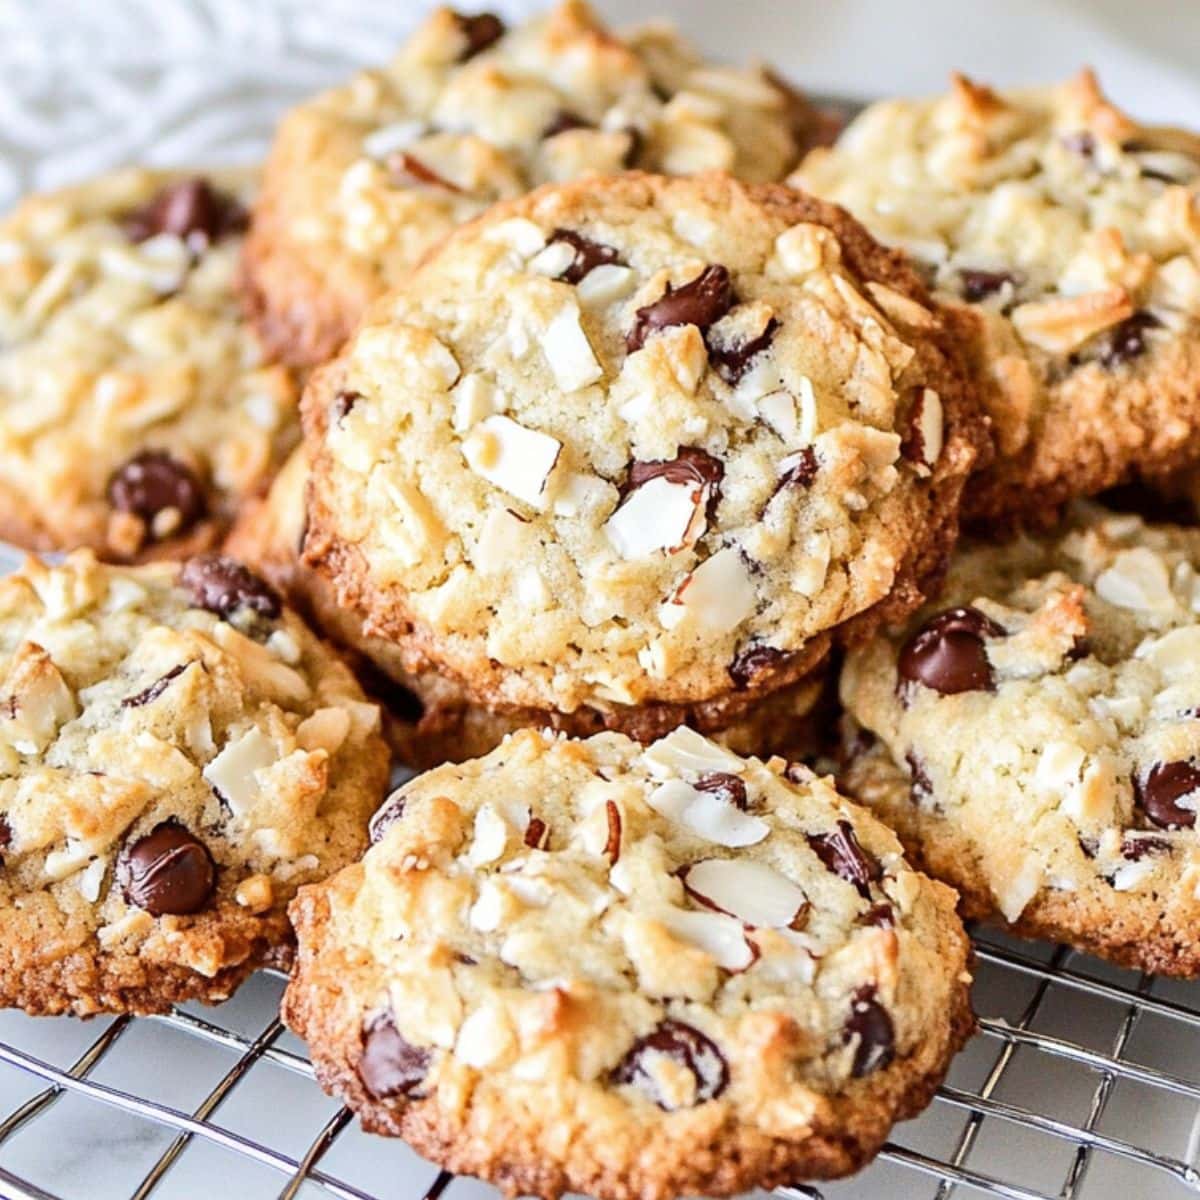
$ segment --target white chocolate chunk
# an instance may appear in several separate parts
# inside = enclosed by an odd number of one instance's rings
[[[595,382],[603,376],[603,369],[597,360],[580,321],[579,307],[572,304],[563,306],[548,324],[541,342],[543,352],[559,386],[564,392],[572,392]]]
[[[561,443],[548,435],[526,428],[506,416],[494,415],[478,424],[463,442],[463,454],[472,470],[489,482],[521,500],[537,508],[543,507],[546,484],[562,449]]]
[[[659,475],[636,488],[606,522],[605,531],[611,545],[622,558],[628,560],[646,557],[661,551],[675,553],[698,540],[706,528],[705,505],[708,489],[693,482],[677,483]]]
[[[279,757],[275,742],[257,727],[253,727],[236,739],[228,742],[217,756],[203,770],[202,775],[219,793],[235,816],[245,816],[253,808],[259,793],[259,785],[255,772],[273,766]]]

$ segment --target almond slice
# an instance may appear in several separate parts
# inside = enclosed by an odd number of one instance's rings
[[[703,902],[751,927],[785,928],[793,924],[809,903],[804,892],[788,878],[765,864],[732,859],[709,859],[697,863],[686,869],[683,879],[686,890]]]
[[[682,825],[700,837],[715,844],[731,848],[743,847],[759,843],[770,834],[770,826],[760,818],[744,812],[726,800],[717,792],[698,790],[681,779],[669,779],[660,784],[647,798],[648,805],[661,815]]]
[[[718,913],[696,912],[679,909],[668,909],[661,916],[661,923],[675,937],[711,956],[721,968],[732,971],[744,970],[754,962],[755,951],[746,939],[743,924],[732,918]]]
[[[642,558],[661,551],[675,553],[694,543],[706,530],[705,509],[708,489],[693,482],[677,483],[661,475],[636,488],[607,521],[604,528],[610,543],[620,556],[626,560]]]
[[[671,629],[690,617],[708,630],[717,634],[730,632],[753,614],[757,598],[755,587],[739,552],[731,546],[716,552],[687,576],[672,595],[660,608],[660,619],[664,628]]]
[[[647,747],[642,756],[643,761],[653,776],[660,779],[671,778],[681,773],[709,774],[714,773],[741,775],[745,772],[747,764],[744,760],[687,726],[680,726]]]
[[[553,437],[525,427],[506,416],[494,415],[480,422],[463,442],[462,451],[471,469],[487,481],[536,508],[543,507],[547,482],[561,453],[562,445]]]

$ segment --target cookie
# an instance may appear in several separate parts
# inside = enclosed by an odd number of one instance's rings
[[[366,633],[394,644],[405,670],[451,677],[477,703],[494,710],[597,711],[610,728],[662,732],[682,721],[716,733],[764,697],[811,675],[833,640],[911,610],[954,539],[959,491],[975,456],[978,421],[943,318],[897,255],[882,250],[841,211],[777,185],[746,185],[721,175],[679,179],[632,174],[544,188],[458,231],[376,310],[336,360],[312,376],[303,405],[312,464],[304,559],[334,584],[337,602],[361,615]]]
[[[1125,965],[1180,976],[1200,975],[1200,832],[1195,827],[1200,788],[1200,530],[1147,524],[1091,506],[1055,535],[963,550],[951,567],[944,596],[894,634],[850,654],[841,679],[842,700],[869,736],[854,739],[844,786],[898,832],[915,861],[962,892],[964,912],[973,917],[994,917],[1024,934],[1052,938]]]
[[[244,227],[255,178],[248,172],[219,172],[206,177],[128,169],[66,190],[29,197],[0,226],[0,536],[39,551],[90,547],[103,557],[119,561],[184,555],[216,544],[241,500],[261,490],[298,437],[297,386],[287,369],[267,362],[239,308],[235,285]]]
[[[472,701],[463,688],[447,677],[428,671],[416,674],[405,670],[400,653],[392,643],[365,633],[361,617],[338,605],[332,584],[300,560],[305,524],[306,455],[301,445],[282,468],[265,498],[243,510],[227,541],[226,550],[270,581],[321,635],[338,644],[368,692],[383,705],[386,737],[399,761],[419,769],[481,756],[495,748],[507,734],[521,728],[550,728],[582,737],[604,730],[605,713],[584,707],[571,714],[532,709],[491,710]],[[729,725],[713,714],[721,743],[741,753],[804,758],[813,752],[816,735],[813,713],[822,693],[824,674],[819,673],[766,696]],[[671,727],[669,712],[656,708],[631,730],[641,740],[653,740]]]
[[[894,100],[872,106],[849,127],[834,148],[814,150],[793,179],[797,184],[851,209],[883,242],[909,251],[943,302],[959,305],[975,321],[972,339],[998,448],[994,462],[971,483],[964,501],[967,514],[982,526],[1052,520],[1066,499],[1095,493],[1139,473],[1158,474],[1200,455],[1200,135],[1142,125],[1106,101],[1090,71],[1056,87],[997,93],[956,75],[950,92],[933,100]]]
[[[608,1200],[662,1200],[682,1194],[720,1195],[850,1172],[874,1155],[892,1123],[925,1106],[970,1027],[968,943],[954,912],[953,893],[907,867],[893,834],[804,768],[739,757],[682,728],[646,749],[615,733],[577,742],[526,730],[485,758],[433,771],[402,786],[372,820],[373,846],[360,863],[301,893],[290,909],[298,934],[297,965],[283,1003],[285,1020],[308,1041],[318,1080],[357,1112],[367,1130],[399,1136],[444,1168],[490,1180],[509,1194],[553,1198],[572,1190]]]
[[[443,7],[434,12],[383,69],[367,72],[295,109],[282,122],[270,157],[247,251],[246,291],[260,331],[273,350],[296,364],[316,364],[336,352],[372,298],[399,282],[422,256],[452,229],[499,200],[515,198],[541,183],[635,167],[675,174],[722,168],[754,181],[779,180],[796,162],[804,146],[821,133],[821,119],[785,84],[763,68],[735,69],[708,64],[671,29],[657,25],[618,38],[583,3],[567,0],[544,15],[510,30],[492,13],[466,17]]]
[[[386,787],[388,754],[378,732],[379,718],[343,664],[245,567],[214,554],[140,567],[107,567],[82,550],[55,568],[34,560],[0,582],[0,1002],[36,1013],[156,1012],[188,999],[223,1000],[258,966],[287,966],[293,941],[285,910],[300,884],[322,879],[357,858],[367,844],[367,821]]]

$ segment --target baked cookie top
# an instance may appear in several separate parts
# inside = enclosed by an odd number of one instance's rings
[[[777,185],[746,185],[721,175],[679,179],[633,174],[544,188],[461,229],[376,309],[336,361],[312,379],[304,410],[314,459],[306,553],[368,618],[368,629],[406,645],[416,668],[430,662],[458,677],[485,702],[555,708],[704,700],[740,689],[774,688],[805,673],[825,650],[829,631],[888,600],[898,610],[917,602],[916,582],[952,540],[959,487],[974,458],[975,423],[957,364],[943,349],[943,319],[898,257],[882,250],[843,212]]]
[[[975,904],[1035,930],[1055,921],[1059,936],[1158,970],[1200,971],[1200,837],[1195,827],[1200,780],[1200,531],[1147,524],[1090,507],[1053,537],[966,549],[953,561],[943,596],[901,630],[849,654],[841,682],[842,701],[860,724],[880,738],[900,774],[876,763],[849,772],[854,794],[889,816],[900,810],[901,834],[911,833],[920,861],[970,894]]]
[[[1112,105],[1087,71],[1058,86],[998,93],[955,75],[950,92],[931,100],[890,100],[873,106],[854,121],[833,148],[813,150],[792,180],[848,208],[881,240],[910,252],[942,299],[968,306],[979,319],[980,349],[991,385],[985,394],[1000,450],[995,466],[973,487],[969,505],[982,517],[1041,507],[1116,483],[1134,468],[1160,469],[1192,455],[1200,412],[1200,138],[1183,130],[1146,127]]]
[[[212,555],[138,568],[103,567],[87,552],[77,552],[56,568],[34,560],[0,582],[0,935],[0,1002],[42,1011],[161,1008],[177,995],[206,994],[208,984],[228,990],[222,971],[286,958],[286,904],[299,884],[321,878],[356,858],[366,844],[367,820],[384,789],[388,766],[376,706],[367,703],[349,672],[255,576],[231,560]]]
[[[0,226],[0,535],[42,551],[86,545],[113,559],[182,554],[211,543],[241,498],[263,487],[298,434],[297,389],[285,368],[267,363],[241,313],[233,285],[255,176],[238,170],[204,176],[127,169],[66,190],[28,197]]]
[[[550,1197],[569,1189],[603,1197],[725,1194],[758,1184],[844,1173],[874,1151],[891,1121],[929,1096],[967,1025],[967,946],[950,891],[908,868],[893,835],[806,769],[739,757],[683,727],[646,748],[613,733],[578,742],[531,731],[516,734],[485,758],[432,771],[402,786],[372,820],[373,847],[359,864],[302,893],[291,909],[299,933],[298,968],[284,1002],[285,1018],[310,1042],[318,1077],[360,1112],[368,1128],[401,1135],[437,1162],[494,1180],[511,1192]]]
[[[608,31],[584,2],[565,0],[549,12],[511,29],[492,13],[465,16],[443,7],[434,11],[385,68],[365,72],[293,111],[281,125],[268,167],[248,258],[264,334],[293,361],[318,362],[336,350],[369,300],[398,281],[443,235],[497,201],[515,197],[542,183],[636,167],[678,175],[719,168],[756,181],[778,180],[795,164],[817,120],[793,91],[760,66],[740,69],[709,64],[670,27],[655,25],[620,36]]]

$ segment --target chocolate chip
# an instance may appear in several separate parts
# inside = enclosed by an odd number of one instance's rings
[[[726,670],[737,688],[745,689],[761,677],[779,669],[793,657],[790,653],[764,643],[751,643],[739,649]]]
[[[399,151],[388,156],[386,163],[391,181],[400,186],[411,186],[415,184],[435,187],[458,194],[462,193],[463,189],[428,166],[415,156],[405,151]]]
[[[984,647],[984,637],[1003,637],[1005,630],[977,609],[968,606],[946,610],[929,619],[902,647],[898,661],[899,691],[904,698],[910,685],[921,684],[943,695],[975,690],[993,690],[992,672]]]
[[[626,336],[627,350],[631,353],[640,349],[648,336],[669,327],[691,324],[704,331],[723,316],[735,302],[729,273],[723,265],[708,265],[696,278],[675,290],[668,284],[665,294],[658,300],[637,310],[633,327]]]
[[[506,30],[503,22],[496,14],[484,12],[474,15],[454,14],[455,19],[467,42],[466,50],[458,57],[460,62],[466,61],[480,53],[492,45],[502,37]]]
[[[850,823],[845,820],[839,820],[835,829],[828,833],[806,835],[807,842],[826,869],[852,884],[864,898],[869,898],[871,882],[879,880],[882,876],[882,865],[861,846]]]
[[[747,788],[744,781],[735,775],[717,772],[713,772],[702,776],[696,780],[693,786],[698,790],[713,793],[723,801],[743,811],[748,808]]]
[[[627,169],[632,168],[636,163],[645,143],[645,137],[637,127],[628,126],[623,131],[628,139],[628,145],[622,157],[622,165]]]
[[[1143,857],[1156,855],[1169,852],[1172,847],[1171,842],[1163,838],[1151,836],[1142,836],[1136,837],[1126,834],[1122,839],[1120,851],[1122,856],[1128,861],[1135,862],[1140,861]]]
[[[138,516],[146,523],[152,536],[154,519],[161,513],[173,509],[180,515],[171,533],[183,533],[204,515],[207,507],[204,490],[200,481],[188,466],[162,450],[147,450],[138,453],[110,476],[106,489],[107,499],[113,509]]]
[[[10,847],[12,838],[12,830],[6,815],[0,814],[0,851],[5,851]],[[0,853],[0,869],[5,865],[4,853]]]
[[[1135,798],[1143,807],[1150,822],[1162,828],[1191,828],[1196,823],[1196,810],[1182,807],[1179,801],[1200,791],[1200,765],[1195,760],[1155,763],[1144,776],[1134,780]]]
[[[121,708],[132,708],[144,706],[152,702],[162,694],[173,680],[179,676],[191,663],[185,662],[176,665],[157,680],[142,691],[132,696],[124,698],[121,703]]]
[[[715,1044],[706,1036],[689,1024],[665,1018],[650,1035],[637,1039],[610,1076],[614,1084],[634,1086],[650,1098],[661,1110],[671,1111],[674,1106],[659,1088],[653,1066],[655,1057],[663,1056],[690,1072],[695,1081],[694,1106],[719,1097],[728,1086],[729,1076],[727,1062]]]
[[[369,841],[373,845],[379,842],[390,828],[402,817],[405,809],[406,797],[400,794],[393,794],[384,803],[371,817],[368,825]]]
[[[721,494],[720,486],[724,475],[724,466],[722,462],[701,449],[693,447],[681,447],[673,460],[635,461],[630,464],[625,489],[626,494],[656,478],[664,478],[670,483],[682,485],[693,485],[709,489],[705,517],[712,522]]]
[[[280,598],[272,587],[235,559],[215,553],[208,553],[186,560],[180,574],[180,584],[189,594],[194,605],[226,618],[239,610],[247,609],[265,618],[274,619],[282,612]]]
[[[337,393],[332,404],[332,410],[335,424],[340,426],[356,405],[363,398],[361,394],[355,391],[343,390]]]
[[[784,460],[787,465],[778,480],[775,491],[776,494],[785,487],[806,489],[810,487],[818,471],[818,461],[815,449],[810,445],[793,453]]]
[[[859,924],[872,927],[889,928],[894,928],[896,924],[895,917],[895,912],[891,904],[885,901],[871,906],[859,919]]]
[[[877,1000],[875,986],[866,985],[855,992],[851,1002],[851,1009],[843,1027],[843,1043],[847,1044],[858,1037],[852,1067],[852,1077],[861,1078],[889,1065],[894,1057],[894,1026],[890,1016]]]
[[[398,1032],[391,1013],[383,1013],[375,1018],[362,1032],[363,1049],[357,1068],[359,1077],[370,1096],[378,1100],[413,1095],[426,1078],[432,1058],[431,1050],[412,1045]]]
[[[127,902],[156,916],[192,914],[205,907],[213,893],[216,883],[216,865],[208,848],[177,820],[170,819],[159,824],[148,834],[122,847],[117,864],[117,879]]]
[[[933,793],[932,784],[923,762],[911,749],[906,755],[906,760],[910,773],[910,792],[913,802],[919,804],[931,798]]]
[[[228,234],[239,232],[246,228],[248,216],[245,210],[235,199],[216,190],[205,179],[197,177],[178,181],[165,187],[143,207],[129,214],[122,224],[129,240],[139,243],[159,234],[171,234],[189,242],[194,248],[211,244]]]
[[[549,244],[564,243],[570,246],[575,252],[571,263],[557,278],[575,286],[592,270],[600,265],[616,264],[620,262],[617,250],[613,247],[592,240],[574,231],[559,227],[552,233]]]
[[[719,376],[726,382],[732,386],[737,384],[754,358],[769,347],[779,326],[778,321],[772,317],[762,332],[757,337],[734,343],[725,347],[718,347],[709,342],[708,347],[709,360]]]
[[[392,716],[405,723],[417,724],[425,714],[425,704],[416,692],[398,682],[366,660],[355,662],[355,672],[363,688],[370,696],[384,705]]]
[[[590,122],[567,110],[559,110],[542,134],[543,141],[552,138],[562,133],[580,129],[590,129],[594,127]]]
[[[966,268],[958,271],[963,298],[972,303],[981,301],[997,293],[1008,283],[1015,287],[1018,281],[1014,275],[1008,272]]]
[[[524,834],[524,843],[527,847],[535,849],[545,849],[548,841],[548,828],[545,822],[536,817],[531,817]]]
[[[1161,327],[1162,322],[1150,312],[1141,309],[1108,332],[1099,343],[1098,359],[1106,369],[1113,369],[1140,357],[1147,349],[1146,331]]]

